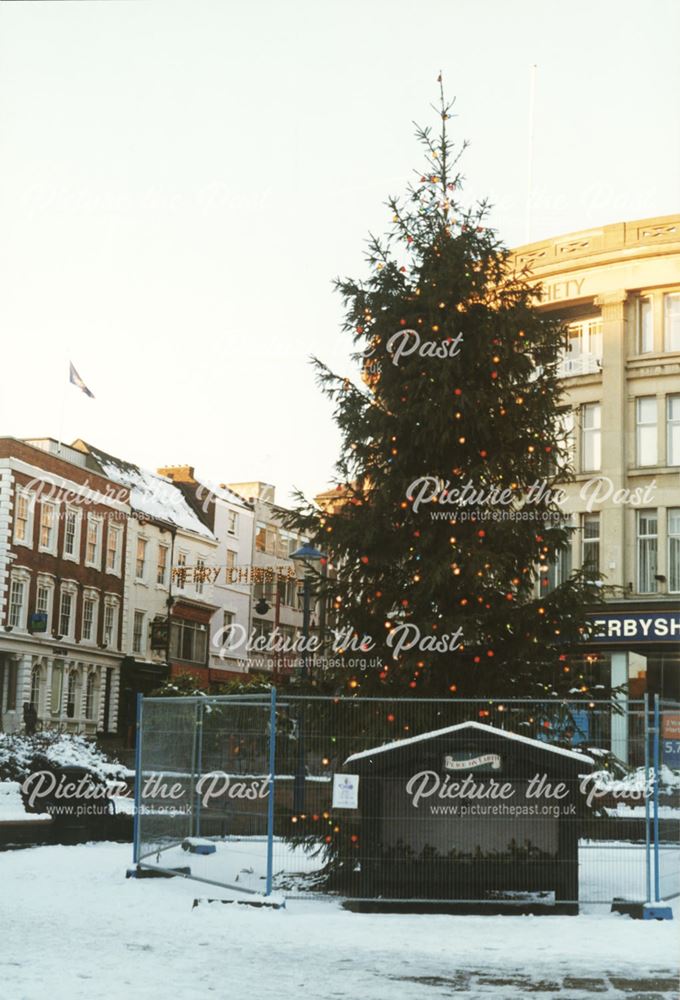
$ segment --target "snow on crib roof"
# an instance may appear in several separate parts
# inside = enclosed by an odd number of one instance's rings
[[[193,532],[207,538],[214,538],[212,531],[201,521],[191,508],[180,489],[167,478],[123,460],[114,457],[88,444],[87,448],[101,468],[104,475],[111,480],[129,489],[130,503],[134,510],[150,518],[170,523],[181,529]]]
[[[469,721],[382,745],[378,747],[356,753],[347,758],[345,763],[367,758],[382,753],[451,733],[467,728],[471,728],[501,736],[544,751],[548,751],[568,757],[582,762],[593,763],[593,759],[586,754],[560,747],[513,732],[500,729],[496,727],[472,721]]]

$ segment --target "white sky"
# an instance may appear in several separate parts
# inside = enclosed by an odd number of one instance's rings
[[[427,122],[440,67],[449,93],[457,96],[456,136],[472,141],[464,165],[468,196],[488,195],[496,207],[491,217],[508,246],[525,242],[530,65],[537,63],[532,239],[617,221],[676,212],[680,206],[680,130],[678,125],[680,5],[676,0],[573,0],[568,5],[534,0],[91,0],[82,2],[0,3],[0,434],[59,437],[64,399],[63,440],[82,437],[106,450],[149,467],[190,462],[214,481],[263,479],[276,484],[281,502],[293,484],[312,494],[328,484],[339,444],[328,401],[319,393],[306,358],[313,352],[341,372],[351,372],[333,276],[363,274],[364,236],[386,223],[385,197],[401,192],[420,161],[410,122]],[[91,401],[66,382],[70,357],[97,398]]]

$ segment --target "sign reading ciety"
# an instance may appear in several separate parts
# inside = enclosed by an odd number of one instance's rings
[[[680,642],[680,611],[667,611],[633,612],[616,612],[588,615],[594,630],[585,642],[627,643]]]
[[[483,755],[473,756],[453,755],[449,754],[444,757],[444,770],[452,772],[457,771],[477,769],[482,767],[496,770],[501,768],[501,759],[499,755],[494,753],[488,753]]]
[[[558,301],[577,298],[587,293],[583,289],[585,278],[564,279],[559,281],[548,283],[542,283],[540,290],[540,299],[541,303]]]

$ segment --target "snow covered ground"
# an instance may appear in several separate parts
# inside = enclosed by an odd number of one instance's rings
[[[127,998],[203,1000],[207,997],[297,1000],[304,996],[353,1000],[436,1000],[451,996],[513,998],[562,996],[567,1000],[596,996],[639,998],[677,997],[678,924],[637,921],[602,910],[577,917],[468,916],[349,913],[336,901],[293,900],[282,910],[202,904],[192,909],[194,897],[230,895],[188,880],[125,880],[131,850],[127,844],[103,844],[45,847],[0,853],[0,996],[6,1000],[115,1000]]]

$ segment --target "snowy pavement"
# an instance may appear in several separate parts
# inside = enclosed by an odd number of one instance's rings
[[[330,901],[294,900],[283,911],[207,904],[192,908],[194,897],[222,895],[215,888],[183,880],[125,880],[130,860],[130,846],[109,843],[34,848],[0,854],[0,998],[9,1000],[113,1000],[142,997],[146,1000],[203,1000],[207,997],[300,1000],[301,996],[355,1000],[440,1000],[445,997],[546,998],[626,997],[635,1000],[676,997],[680,939],[677,922],[643,922],[602,911],[577,917],[480,916],[352,914]]]

